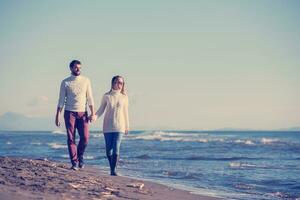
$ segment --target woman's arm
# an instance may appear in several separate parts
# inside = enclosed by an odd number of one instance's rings
[[[96,116],[96,118],[98,118],[104,113],[107,103],[107,99],[106,95],[103,95],[100,107],[99,108],[95,114]]]
[[[129,118],[128,109],[129,103],[128,96],[126,96],[125,101],[124,109],[125,123],[125,134],[127,135],[129,131]]]

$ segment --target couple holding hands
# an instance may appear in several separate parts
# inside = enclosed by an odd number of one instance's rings
[[[115,76],[112,78],[110,91],[104,94],[99,109],[95,113],[94,104],[90,80],[88,78],[81,75],[81,62],[77,60],[73,60],[69,66],[72,75],[68,77],[61,82],[58,105],[55,120],[56,126],[60,127],[60,114],[65,106],[64,119],[67,132],[67,141],[69,154],[72,166],[71,169],[76,170],[79,168],[84,168],[84,152],[88,143],[89,137],[89,122],[95,122],[105,111],[103,123],[103,133],[105,140],[107,158],[110,166],[110,173],[113,177],[117,175],[116,168],[120,153],[120,146],[123,134],[128,134],[129,128],[128,105],[128,97],[125,91],[125,87],[124,78],[120,76]],[[76,145],[75,136],[77,128],[80,139],[78,145]],[[90,110],[90,114],[88,117],[87,104]]]

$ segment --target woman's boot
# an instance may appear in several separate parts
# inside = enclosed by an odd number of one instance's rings
[[[113,155],[112,157],[111,164],[112,162],[111,169],[111,174],[112,176],[116,176],[119,174],[116,173],[116,169],[118,161],[119,156],[117,155]]]
[[[112,167],[112,156],[107,156],[108,161],[109,161],[110,170],[112,173],[113,168]]]

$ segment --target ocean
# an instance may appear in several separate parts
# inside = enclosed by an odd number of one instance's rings
[[[222,197],[228,199],[264,199],[268,200],[279,199],[300,199],[300,132],[268,131],[171,131],[133,131],[127,136],[123,137],[121,148],[121,157],[118,170],[122,175],[142,179],[150,180],[206,195]],[[8,131],[0,131],[0,156],[10,156],[37,159],[45,159],[70,163],[66,143],[66,133],[57,131],[53,132],[46,132],[20,131],[16,132]],[[108,163],[105,156],[105,150],[103,134],[99,132],[91,132],[90,139],[85,155],[86,164],[97,166],[108,172]],[[79,138],[77,134],[77,143]]]

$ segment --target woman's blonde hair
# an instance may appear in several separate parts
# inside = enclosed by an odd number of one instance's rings
[[[122,86],[121,93],[124,95],[128,95],[126,94],[125,85],[125,81],[123,77],[118,75],[117,75],[113,77],[111,81],[111,90],[109,91],[110,93],[113,89],[113,86],[116,81],[120,78],[123,80],[123,85]]]

